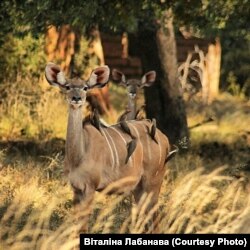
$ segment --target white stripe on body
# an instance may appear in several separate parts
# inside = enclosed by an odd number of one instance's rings
[[[156,132],[156,139],[158,143],[160,156],[159,159],[159,165],[161,163],[162,155],[161,141],[160,141],[157,131]]]
[[[112,148],[105,134],[104,129],[101,129],[101,130],[103,133],[105,139],[107,143],[110,150],[112,161],[112,169],[114,169],[115,163],[114,155],[112,149]]]
[[[149,127],[143,126],[145,133],[146,135],[147,133],[146,140],[147,148],[149,159],[150,161],[152,158],[151,154],[151,150],[149,136],[147,129]]]
[[[143,151],[143,147],[142,142],[141,142],[139,133],[136,127],[134,126],[130,123],[129,123],[131,126],[135,131],[137,135],[137,138],[139,142],[141,145],[142,151],[141,164],[143,164],[143,158],[144,154]]]
[[[106,132],[107,134],[110,139],[114,149],[115,155],[115,163],[118,164],[114,166],[117,167],[119,166],[119,158],[116,146],[112,137],[108,132],[106,129]]]
[[[116,128],[111,126],[112,127],[108,127],[114,130],[121,138],[125,144],[126,147],[127,143],[123,136],[122,135]],[[133,154],[129,159],[129,164],[131,164],[131,162],[133,167],[133,160],[132,161]]]
[[[119,135],[122,139],[126,146],[127,142],[126,141],[120,132],[115,128],[111,126],[109,128],[113,129],[118,135],[119,133]]]

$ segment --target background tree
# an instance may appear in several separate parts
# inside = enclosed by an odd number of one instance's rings
[[[183,102],[176,71],[177,65],[176,55],[175,34],[178,27],[182,26],[191,27],[195,34],[199,36],[217,36],[222,38],[223,47],[227,52],[228,42],[226,36],[230,30],[231,41],[233,42],[235,37],[243,36],[241,47],[249,48],[249,34],[244,26],[247,22],[247,18],[249,13],[249,5],[247,0],[238,1],[234,0],[220,0],[215,2],[206,0],[194,1],[167,1],[163,0],[157,1],[144,0],[134,1],[124,1],[118,0],[110,1],[104,0],[82,1],[54,1],[50,0],[42,1],[13,1],[9,5],[6,0],[0,3],[7,11],[7,16],[11,16],[11,22],[7,29],[11,30],[16,29],[16,25],[24,33],[31,30],[35,36],[40,32],[44,32],[52,25],[57,27],[68,24],[77,35],[84,34],[87,29],[94,24],[99,25],[100,30],[105,31],[119,32],[124,31],[137,35],[141,58],[143,63],[143,70],[156,68],[158,77],[157,83],[152,89],[145,92],[148,117],[157,117],[159,127],[169,136],[172,142],[176,142],[179,139],[188,134],[184,103]],[[241,75],[238,80],[246,81],[248,77],[246,73],[237,73]],[[2,25],[6,26],[5,13],[1,10]],[[225,60],[239,61],[230,57]],[[242,72],[248,72],[244,68]],[[227,61],[222,61],[223,65]]]
[[[176,13],[175,19],[179,27],[183,25],[187,27],[191,27],[196,36],[212,38],[218,37],[220,40],[222,48],[222,59],[220,84],[223,89],[227,89],[231,83],[230,76],[235,76],[237,84],[241,86],[247,95],[249,96],[250,92],[250,80],[249,76],[250,62],[250,34],[248,25],[247,25],[249,17],[250,9],[249,1],[245,0],[237,1],[239,0],[220,0],[215,2],[213,1],[204,0],[202,1],[196,1],[195,5],[193,1],[177,1],[173,6],[174,11]]]

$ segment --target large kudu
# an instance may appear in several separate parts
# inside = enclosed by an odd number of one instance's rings
[[[167,138],[160,130],[156,129],[155,134],[156,141],[152,139],[149,133],[152,124],[150,120],[130,121],[126,122],[134,138],[137,142],[134,150],[128,160],[128,145],[132,140],[131,136],[123,130],[119,123],[112,126],[96,128],[89,119],[83,122],[83,116],[82,107],[85,102],[87,90],[97,87],[103,87],[108,81],[110,72],[108,66],[99,67],[92,71],[89,80],[85,81],[79,78],[71,79],[66,79],[59,66],[52,63],[48,63],[45,70],[46,79],[51,85],[58,86],[66,94],[69,105],[69,110],[66,141],[65,164],[64,168],[73,189],[74,195],[74,203],[78,204],[82,201],[92,201],[95,191],[102,190],[111,184],[120,180],[125,180],[122,185],[113,190],[124,193],[132,191],[137,204],[144,193],[152,193],[152,197],[150,201],[150,207],[154,206],[157,202],[165,171],[165,165],[169,155],[169,143]]]

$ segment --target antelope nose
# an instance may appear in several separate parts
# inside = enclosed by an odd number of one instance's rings
[[[79,96],[74,96],[71,98],[73,99],[71,100],[76,102],[81,101],[81,97]]]
[[[130,96],[133,100],[136,96],[136,93],[129,93]]]

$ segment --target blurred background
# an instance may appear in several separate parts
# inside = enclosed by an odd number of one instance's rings
[[[95,67],[106,64],[112,69],[116,68],[123,72],[128,79],[135,78],[139,80],[146,71],[155,70],[157,74],[156,83],[151,87],[139,91],[138,106],[146,104],[144,117],[156,118],[158,127],[170,138],[171,143],[180,146],[180,153],[169,165],[163,188],[161,203],[163,214],[168,214],[169,221],[161,220],[162,233],[211,232],[249,232],[249,217],[250,121],[250,75],[250,40],[249,25],[250,5],[248,0],[220,0],[216,1],[202,0],[197,1],[169,0],[152,1],[148,0],[128,1],[117,0],[67,1],[2,0],[0,6],[0,193],[1,240],[6,246],[22,248],[24,241],[33,249],[42,246],[50,240],[56,243],[56,236],[63,226],[68,225],[72,206],[70,188],[66,184],[62,173],[67,116],[67,103],[58,89],[50,87],[43,76],[46,62],[53,62],[61,66],[67,77],[79,76],[86,80]],[[88,96],[88,103],[84,111],[85,115],[96,107],[103,119],[111,124],[116,123],[118,117],[125,110],[127,103],[127,96],[125,88],[110,81],[104,89],[91,91]],[[94,232],[133,232],[136,223],[130,213],[131,198],[127,198],[122,202],[114,202],[113,210],[105,211],[101,201],[97,204],[90,228]],[[56,200],[44,216],[38,218],[35,214],[40,214],[45,203],[52,198]],[[39,224],[38,231],[32,234],[29,229]],[[111,224],[104,224],[108,220]]]
[[[48,61],[52,61],[60,65],[68,77],[80,76],[86,79],[94,67],[105,64],[123,71],[127,78],[140,78],[147,70],[157,70],[157,80],[155,86],[145,90],[146,113],[149,118],[156,118],[159,126],[170,138],[173,143],[188,135],[185,108],[182,98],[188,96],[188,102],[200,95],[203,105],[210,105],[220,92],[248,99],[250,94],[249,89],[249,30],[247,24],[249,9],[248,1],[219,1],[215,4],[210,1],[150,1],[143,0],[135,3],[120,1],[94,1],[90,3],[86,1],[67,2],[43,1],[39,3],[35,1],[1,1],[1,28],[0,49],[1,59],[0,64],[1,110],[4,115],[7,110],[10,117],[1,122],[1,136],[14,137],[22,135],[33,136],[42,133],[53,133],[48,123],[41,131],[34,128],[37,118],[46,121],[45,117],[39,117],[46,108],[37,106],[46,105],[43,98],[52,99],[48,97],[48,86],[42,84],[44,77],[44,67]],[[119,106],[120,101],[112,100],[112,86],[93,92],[88,99],[92,105],[97,106],[101,115],[107,115],[106,119],[114,122],[115,111],[124,109],[124,103]],[[32,122],[21,125],[23,115]],[[25,110],[27,103],[29,111]],[[49,108],[52,113],[54,108]]]

